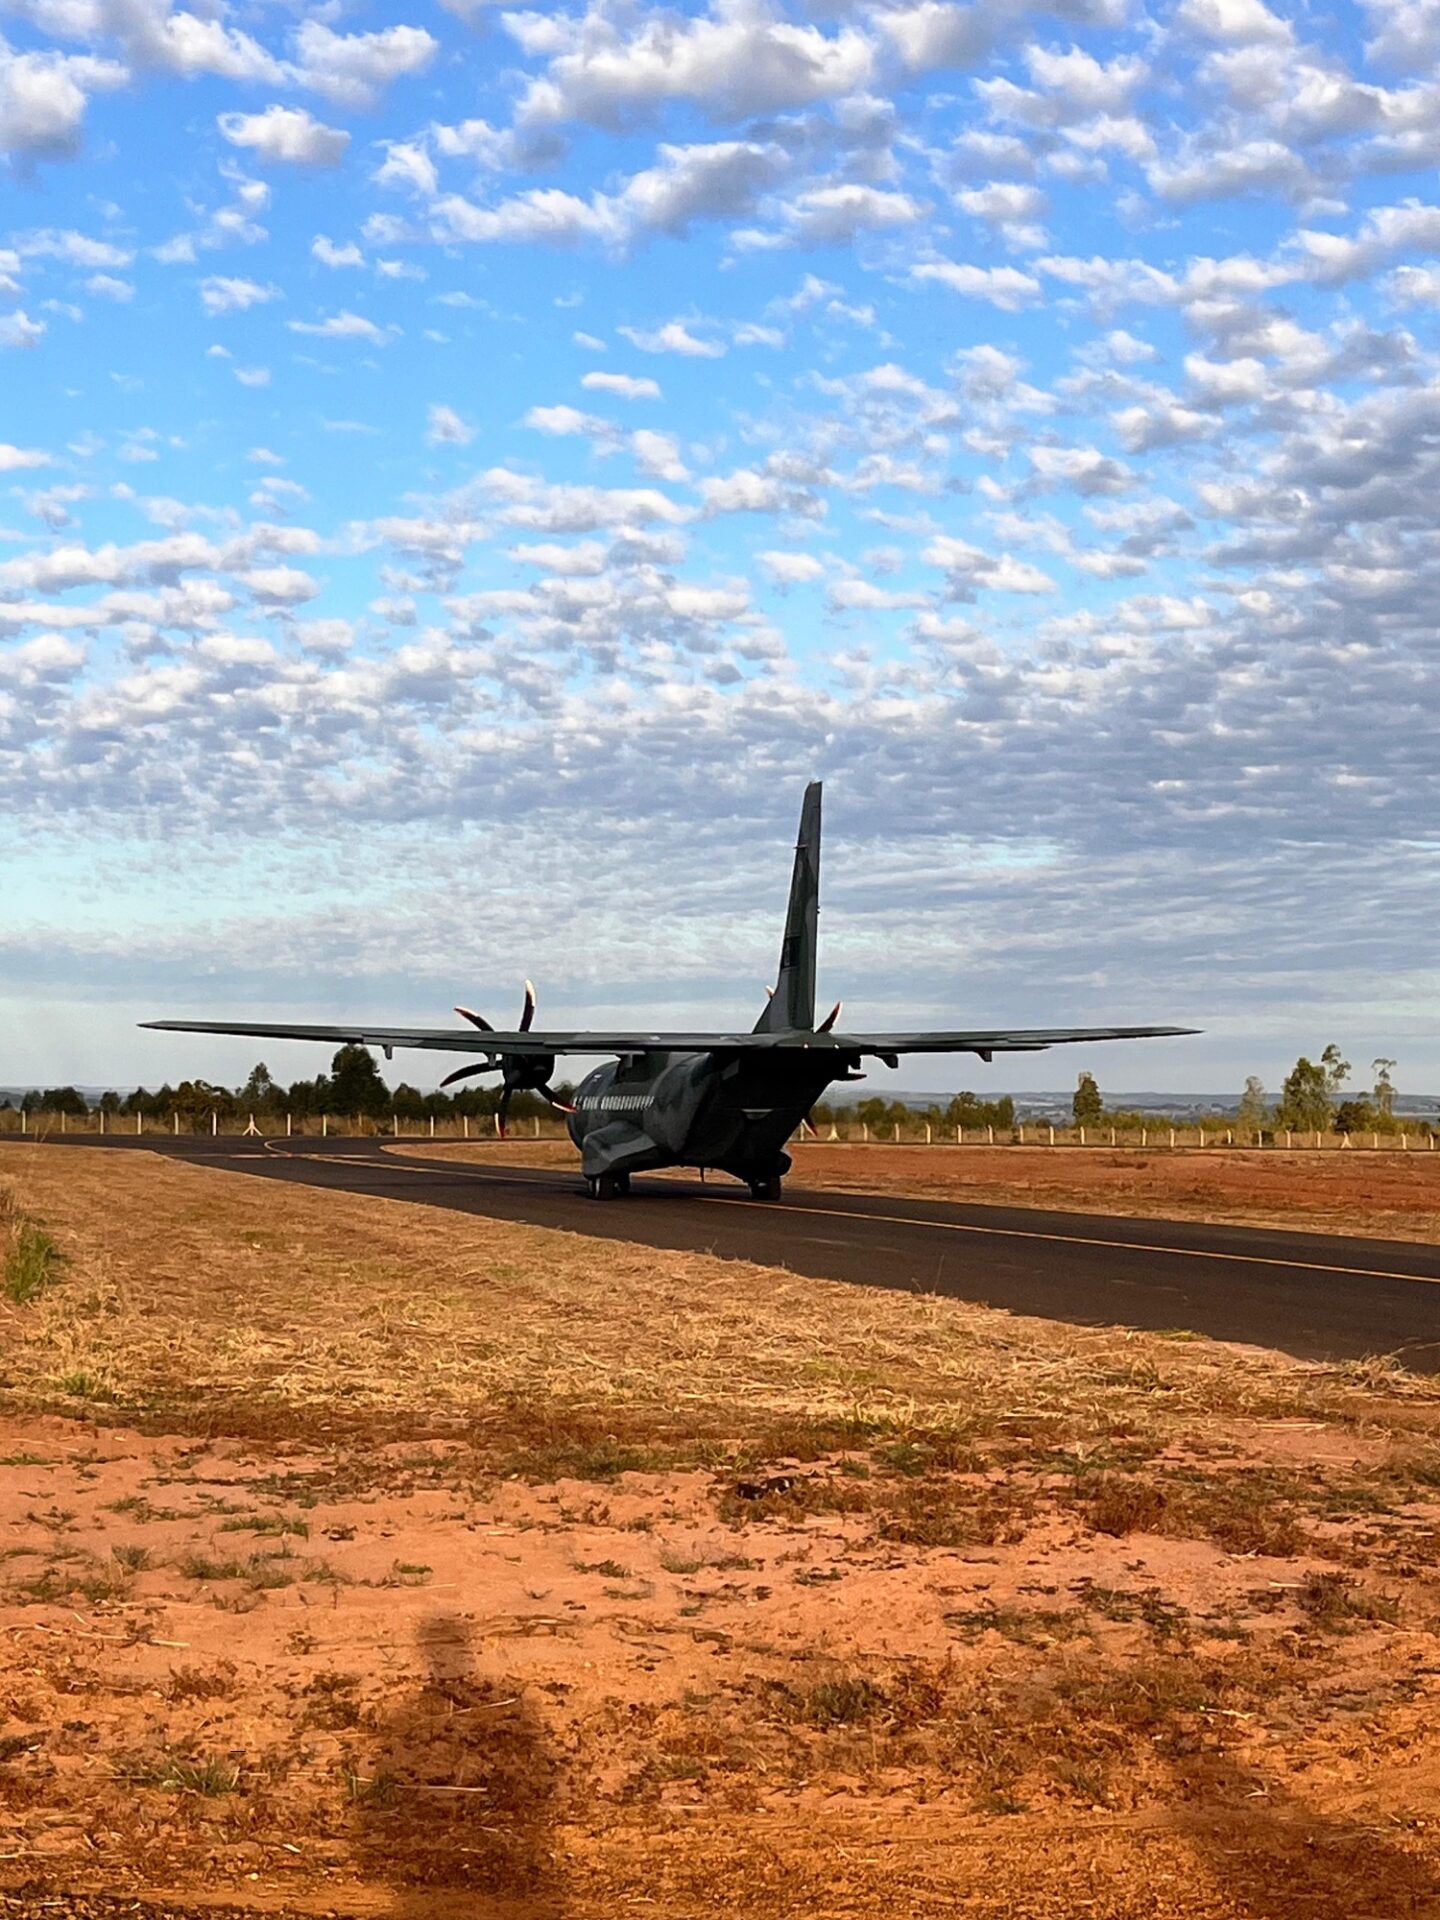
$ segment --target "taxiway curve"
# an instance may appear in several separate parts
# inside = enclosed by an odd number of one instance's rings
[[[1275,1348],[1305,1359],[1335,1361],[1392,1353],[1417,1370],[1440,1373],[1440,1248],[1431,1245],[1174,1221],[1068,1213],[788,1188],[780,1204],[756,1203],[736,1184],[637,1178],[631,1198],[601,1204],[586,1198],[574,1173],[450,1161],[363,1140],[117,1140],[107,1143],[116,1151],[139,1146],[251,1175],[741,1260],[854,1284],[928,1291],[1069,1322],[1186,1331]]]

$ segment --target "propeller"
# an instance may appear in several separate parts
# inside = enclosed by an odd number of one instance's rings
[[[566,1114],[574,1111],[573,1106],[561,1099],[548,1083],[556,1065],[554,1055],[499,1056],[458,1069],[446,1076],[439,1085],[444,1088],[470,1078],[496,1070],[503,1075],[502,1090],[496,1112],[497,1131],[502,1139],[506,1137],[506,1119],[513,1094],[518,1091],[537,1091],[553,1106]],[[532,982],[527,978],[524,983],[524,1002],[516,1030],[524,1034],[531,1030],[536,1010],[536,992]],[[482,1032],[492,1033],[497,1030],[484,1016],[463,1006],[457,1006],[454,1011]]]

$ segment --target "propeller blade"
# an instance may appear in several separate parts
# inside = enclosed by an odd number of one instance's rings
[[[838,1001],[816,1031],[824,1033],[832,1030],[841,1013],[843,1003]]]
[[[492,1071],[503,1071],[503,1063],[499,1061],[489,1061],[466,1066],[456,1070],[444,1077],[440,1083],[442,1089],[463,1080]]]
[[[519,1024],[519,1031],[526,1032],[530,1030],[536,1011],[536,993],[533,983],[527,978],[524,983],[524,1004]]]
[[[512,1090],[507,1083],[502,1092],[496,1111],[496,1124],[498,1135],[502,1140],[507,1137],[506,1126],[506,1117],[508,1112],[512,1094]]]
[[[463,1018],[481,1030],[487,1032],[494,1031],[492,1024],[482,1015],[462,1006],[456,1006],[454,1011]]]
[[[574,1105],[561,1099],[548,1084],[541,1086],[538,1090],[553,1107],[566,1114],[573,1114],[576,1110]]]

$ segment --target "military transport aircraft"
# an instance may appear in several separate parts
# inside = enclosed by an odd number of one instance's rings
[[[815,781],[805,790],[776,985],[751,1032],[534,1031],[535,993],[528,981],[518,1030],[498,1031],[479,1013],[456,1007],[472,1030],[390,1028],[366,1023],[314,1026],[234,1022],[157,1021],[143,1024],[153,1029],[380,1046],[388,1060],[396,1047],[485,1053],[488,1057],[445,1076],[442,1086],[491,1071],[501,1073],[500,1129],[513,1092],[534,1089],[567,1113],[570,1135],[581,1151],[583,1177],[591,1197],[607,1200],[628,1193],[631,1173],[675,1165],[722,1169],[748,1183],[757,1199],[778,1200],[791,1162],[783,1147],[830,1084],[863,1078],[861,1061],[872,1057],[895,1069],[904,1054],[974,1053],[988,1063],[996,1053],[1036,1052],[1061,1043],[1182,1035],[1195,1029],[1143,1027],[865,1033],[838,1030],[840,1003],[816,1026],[815,985],[821,831],[821,782]],[[559,1057],[568,1055],[616,1055],[584,1078],[570,1107],[549,1086]]]

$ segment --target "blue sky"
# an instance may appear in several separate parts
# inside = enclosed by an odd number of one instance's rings
[[[1223,1089],[1337,1039],[1358,1065],[1394,1055],[1401,1086],[1440,1085],[1435,999],[1440,228],[1440,9],[1433,0],[1274,12],[1257,0],[1083,0],[515,10],[477,0],[399,10],[268,4],[188,11],[153,0],[0,0],[0,778],[10,830],[0,857],[0,1080],[242,1077],[255,1049],[137,1035],[143,1016],[443,1019],[456,998],[507,1017],[528,971],[554,1024],[741,1018],[769,979],[800,785],[826,775],[829,842],[821,986],[868,1026],[1166,1020],[1206,1027],[1205,1040],[927,1072],[929,1084],[1051,1086],[1088,1064],[1111,1084]],[[312,1053],[271,1048],[277,1073],[313,1071]]]

